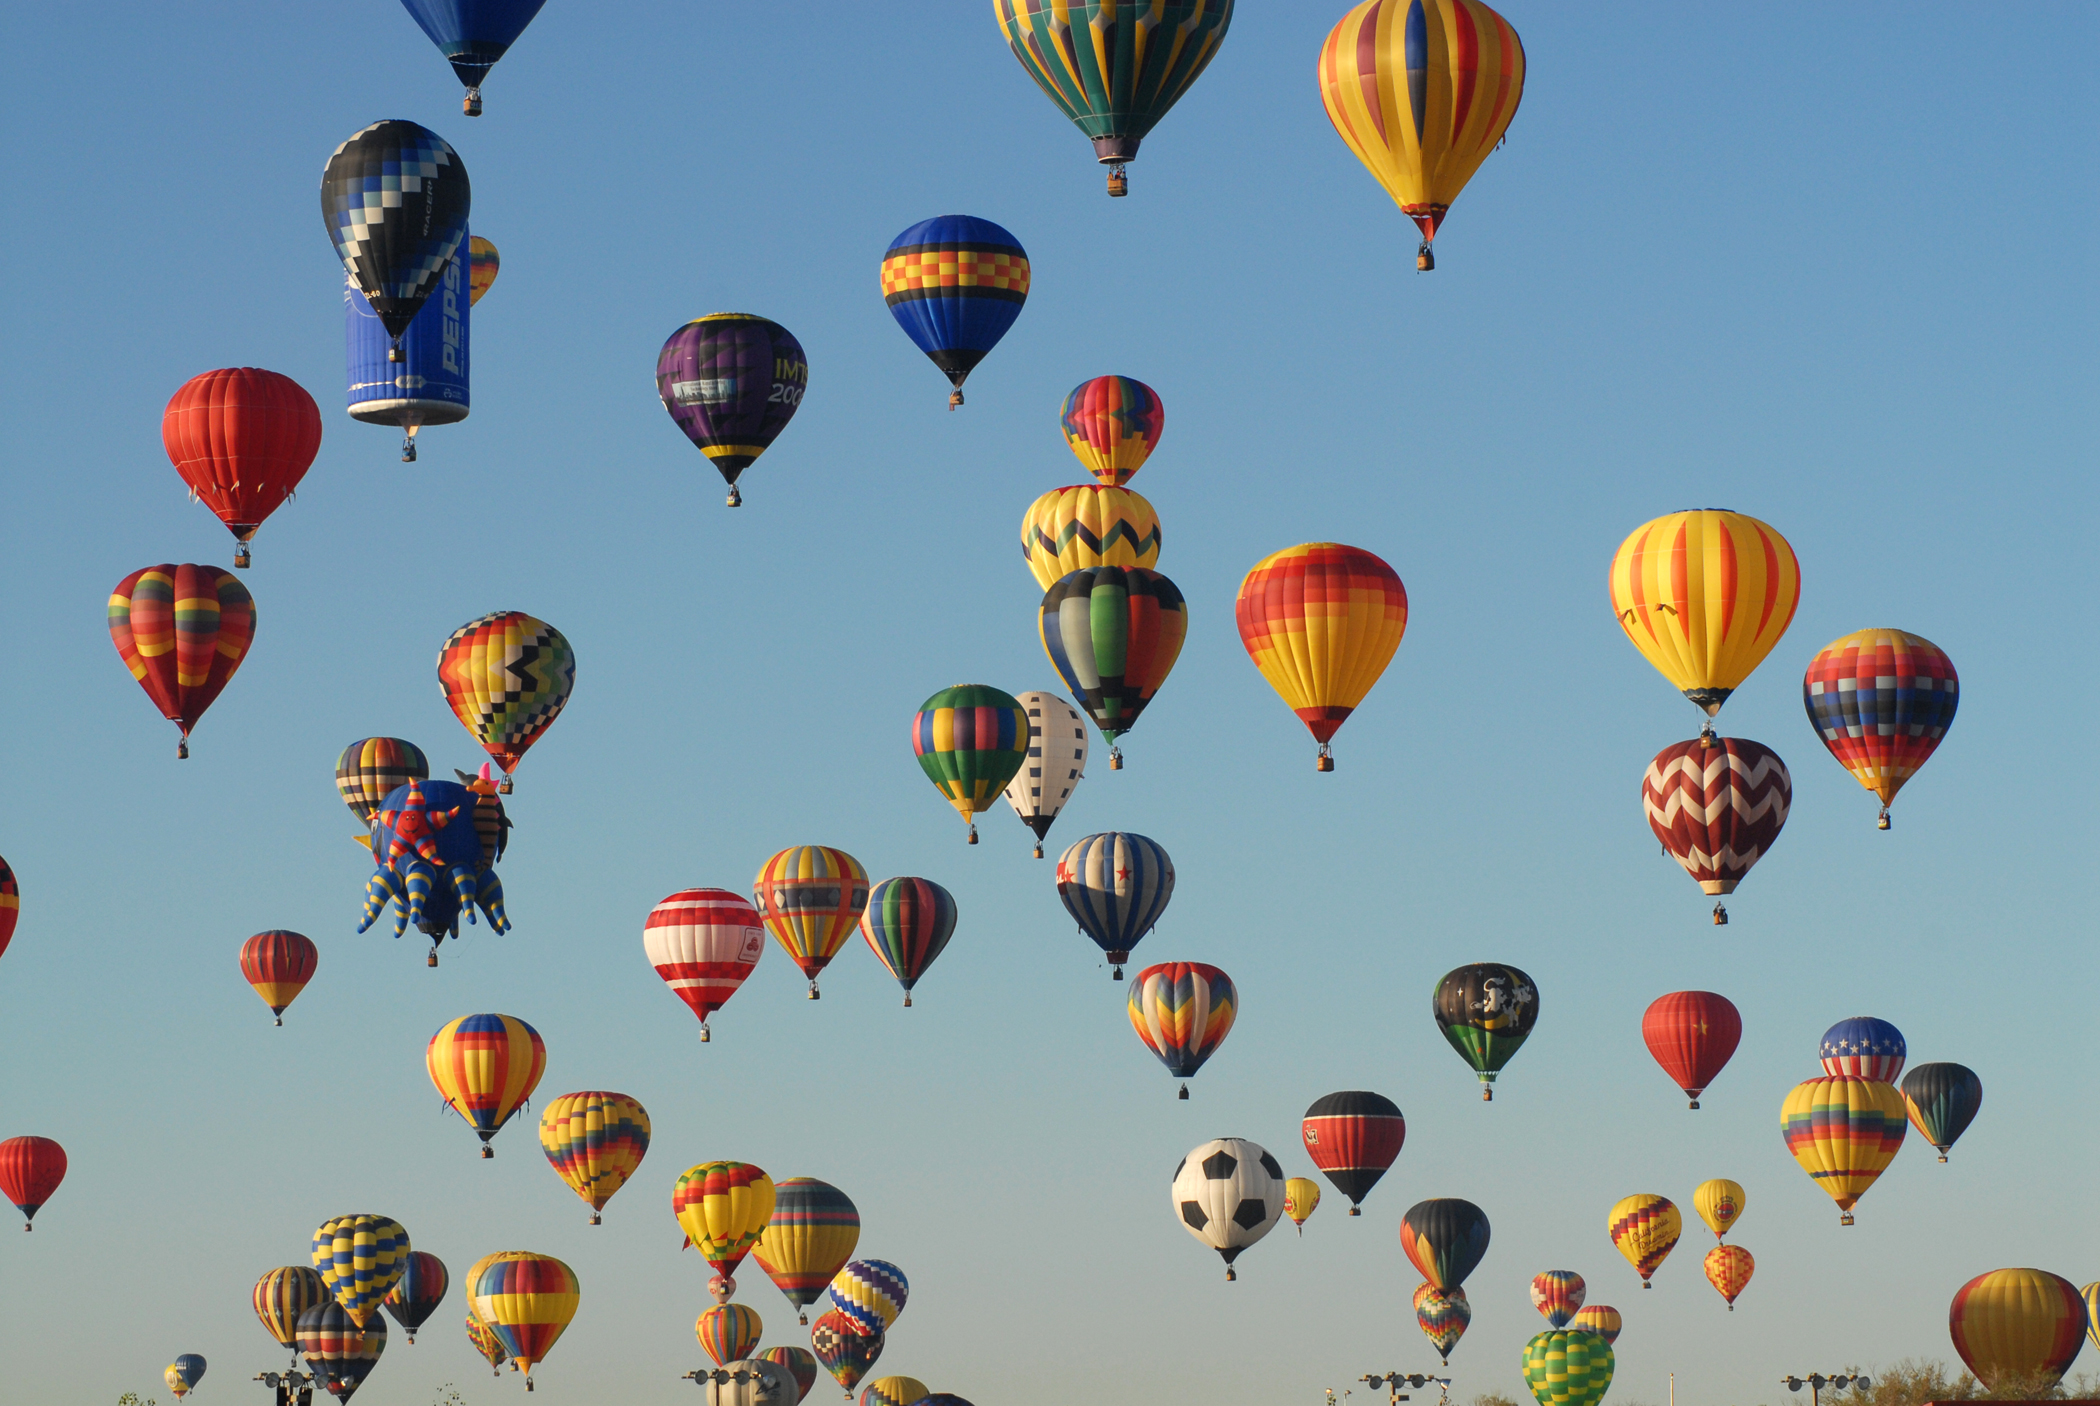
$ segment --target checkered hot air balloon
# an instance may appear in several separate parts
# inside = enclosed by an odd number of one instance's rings
[[[1044,858],[1042,841],[1083,774],[1089,748],[1086,723],[1077,709],[1057,695],[1039,690],[1016,695],[1030,722],[1027,761],[1005,788],[1006,800],[1035,836],[1034,858]]]
[[[856,1332],[886,1334],[904,1308],[908,1293],[908,1282],[902,1270],[891,1262],[873,1259],[855,1259],[844,1266],[832,1280],[827,1292],[836,1311],[843,1314]]]
[[[1262,676],[1302,721],[1318,745],[1317,771],[1332,771],[1331,739],[1379,680],[1401,643],[1409,617],[1405,587],[1390,565],[1369,551],[1336,543],[1306,543],[1271,554],[1257,563],[1242,581],[1235,608],[1237,626],[1244,647]]]
[[[312,978],[317,966],[317,950],[312,941],[301,934],[285,930],[272,930],[254,935],[243,944],[239,960],[243,975],[272,1011],[277,1026],[283,1026],[282,1014]]]
[[[409,1343],[414,1344],[416,1331],[428,1320],[442,1301],[449,1287],[449,1274],[443,1262],[436,1255],[421,1251],[411,1251],[406,1260],[401,1277],[381,1301],[382,1308],[405,1330]]]
[[[1187,604],[1175,583],[1158,572],[1134,567],[1101,566],[1073,571],[1048,587],[1039,610],[1039,633],[1043,647],[1067,687],[1110,744],[1111,770],[1122,768],[1118,737],[1130,731],[1166,680],[1184,644],[1188,626]]]
[[[1472,1314],[1469,1301],[1462,1288],[1441,1288],[1424,1282],[1414,1293],[1413,1304],[1419,1327],[1447,1366],[1448,1356],[1470,1325]]]
[[[346,1404],[367,1378],[387,1345],[388,1336],[385,1319],[376,1313],[362,1325],[338,1303],[330,1302],[304,1312],[297,1323],[297,1347],[320,1386]]]
[[[1954,720],[1960,698],[1956,669],[1944,651],[1923,637],[1893,629],[1868,629],[1844,636],[1828,645],[1812,659],[1804,675],[1803,698],[1808,717],[1827,749],[1862,785],[1882,801],[1877,828],[1890,829],[1889,807],[1899,790],[1930,758]]]
[[[728,1001],[754,969],[764,953],[765,930],[757,908],[741,895],[717,888],[691,888],[674,893],[657,904],[646,920],[643,936],[645,953],[657,974],[701,1021],[701,1042],[711,1040],[710,1016]]]
[[[1119,375],[1103,375],[1082,383],[1065,398],[1058,420],[1066,441],[1082,465],[1103,486],[1123,486],[1144,465],[1163,433],[1164,407],[1157,393],[1145,383]]]
[[[1652,1276],[1679,1241],[1682,1228],[1682,1215],[1672,1201],[1657,1194],[1641,1193],[1623,1198],[1612,1207],[1607,1218],[1607,1233],[1612,1243],[1640,1275],[1643,1289],[1649,1288]]]
[[[836,1309],[819,1315],[811,1329],[811,1349],[815,1358],[834,1378],[850,1398],[853,1389],[881,1355],[886,1341],[882,1332],[863,1333],[851,1318]]]
[[[979,842],[973,816],[991,807],[1029,757],[1029,719],[1018,700],[1001,690],[978,683],[945,688],[925,701],[912,720],[912,745],[922,771],[967,823],[969,844]]]
[[[390,359],[399,360],[399,341],[466,240],[471,203],[470,181],[457,153],[440,136],[412,121],[388,119],[361,130],[338,147],[326,165],[321,186],[321,212],[337,253],[395,343]]]
[[[177,758],[187,758],[190,733],[239,668],[254,639],[257,606],[247,590],[231,573],[212,566],[163,564],[137,570],[119,582],[108,602],[108,625],[112,641],[134,678],[165,717],[181,729]]]
[[[599,1224],[604,1206],[632,1176],[648,1150],[651,1128],[647,1112],[637,1100],[617,1092],[589,1091],[563,1095],[551,1101],[542,1113],[539,1132],[542,1149],[555,1173],[591,1207],[590,1224]]]
[[[750,1254],[784,1295],[800,1311],[823,1296],[831,1280],[852,1257],[862,1227],[856,1206],[841,1189],[813,1178],[791,1178],[776,1184],[773,1212]],[[807,1312],[799,1314],[798,1321],[807,1324]]]
[[[426,1068],[447,1106],[465,1118],[481,1141],[483,1158],[493,1157],[490,1140],[528,1100],[545,1070],[545,1045],[537,1031],[523,1020],[502,1014],[488,1013],[457,1017],[434,1034],[426,1048]]]
[[[738,478],[769,447],[794,416],[808,387],[809,369],[802,346],[787,329],[769,319],[741,313],[714,313],[688,323],[670,335],[660,352],[655,376],[660,399],[673,421],[727,481],[729,507],[741,506]]]
[[[733,1161],[713,1161],[689,1167],[674,1184],[672,1203],[674,1216],[689,1241],[718,1273],[721,1283],[709,1286],[719,1302],[726,1302],[735,1292],[734,1272],[767,1228],[776,1204],[777,1189],[765,1172],[755,1166]]]
[[[1171,1076],[1185,1081],[1195,1075],[1222,1043],[1232,1027],[1237,1009],[1237,991],[1229,976],[1219,968],[1202,963],[1172,962],[1147,967],[1132,980],[1126,1007],[1133,1028],[1149,1050],[1166,1066]],[[1178,1098],[1188,1099],[1187,1083],[1183,1081]]]
[[[572,1269],[557,1258],[530,1252],[501,1252],[483,1261],[467,1288],[476,1314],[488,1327],[518,1368],[527,1375],[527,1389],[531,1390],[530,1370],[551,1350],[573,1318],[580,1301],[580,1284]]]
[[[1608,1340],[1595,1333],[1573,1328],[1548,1330],[1533,1337],[1525,1346],[1522,1362],[1525,1380],[1539,1406],[1596,1406],[1610,1386],[1615,1370],[1615,1354]]]
[[[1400,1108],[1385,1096],[1370,1091],[1345,1091],[1325,1095],[1308,1108],[1301,1123],[1301,1139],[1315,1166],[1352,1202],[1350,1216],[1360,1216],[1360,1204],[1396,1159],[1405,1142],[1406,1124]]]
[[[911,1007],[913,987],[951,939],[957,920],[954,898],[944,887],[922,878],[902,877],[882,881],[871,888],[868,906],[860,920],[860,931],[872,951],[904,989],[903,1006]]]
[[[404,1274],[411,1247],[405,1227],[387,1217],[362,1213],[333,1217],[318,1227],[312,1239],[311,1258],[322,1282],[354,1324],[361,1327],[378,1321],[382,1301]]]
[[[1709,1251],[1703,1261],[1704,1272],[1712,1285],[1724,1297],[1731,1312],[1735,1300],[1747,1285],[1754,1271],[1754,1258],[1748,1250],[1737,1244],[1722,1244]]]
[[[992,221],[965,215],[947,215],[919,222],[900,233],[886,251],[881,266],[881,289],[890,312],[914,343],[951,382],[950,411],[963,404],[962,385],[969,374],[1009,330],[1024,306],[1031,282],[1029,258],[1012,234]]]
[[[1586,1296],[1586,1283],[1579,1273],[1569,1270],[1548,1270],[1535,1275],[1530,1284],[1530,1298],[1535,1309],[1544,1317],[1552,1328],[1564,1328],[1582,1307]]]
[[[1164,536],[1155,510],[1148,500],[1129,488],[1092,483],[1055,488],[1038,497],[1025,513],[1021,529],[1022,558],[1041,589],[1047,590],[1071,572],[1105,566],[1151,568],[1156,565]]]
[[[262,522],[292,494],[314,460],[322,440],[321,415],[311,395],[289,377],[264,369],[244,367],[209,371],[192,378],[176,391],[163,414],[163,445],[177,472],[190,487],[192,498],[203,501],[233,535],[238,544],[233,565],[243,569],[250,565],[249,544]]]
[[[487,1325],[472,1313],[470,1301],[470,1310],[465,1320],[465,1330],[471,1345],[492,1367],[492,1376],[500,1376],[500,1366],[508,1355],[501,1342]]]
[[[1157,923],[1172,896],[1175,882],[1174,865],[1163,848],[1149,838],[1132,833],[1110,832],[1083,837],[1065,851],[1058,862],[1055,878],[1060,898],[1082,932],[1102,950],[1112,967],[1112,980],[1120,980],[1131,950]]]
[[[854,857],[834,847],[805,845],[788,848],[770,856],[754,879],[752,899],[767,929],[809,980],[809,1000],[820,999],[817,976],[855,931],[868,902],[870,886],[865,868]]]
[[[1839,1205],[1842,1225],[1853,1225],[1852,1208],[1891,1162],[1903,1143],[1907,1119],[1901,1093],[1886,1083],[1847,1075],[1803,1081],[1788,1094],[1782,1106],[1782,1135],[1787,1148],[1804,1171]]]
[[[496,611],[472,621],[454,631],[441,649],[437,667],[442,692],[457,717],[506,775],[498,790],[507,795],[512,789],[512,775],[525,754],[562,712],[573,690],[577,662],[567,639],[554,626],[518,611]]]
[[[1704,735],[1663,749],[1652,761],[1642,781],[1642,802],[1649,824],[1664,849],[1710,896],[1729,895],[1777,839],[1791,806],[1791,777],[1782,759],[1761,744],[1743,739]],[[1726,908],[1718,901],[1713,911],[1716,926],[1728,923]]]

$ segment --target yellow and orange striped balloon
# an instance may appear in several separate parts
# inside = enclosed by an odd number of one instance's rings
[[[1901,1147],[1907,1127],[1906,1108],[1901,1094],[1890,1084],[1846,1075],[1804,1081],[1787,1094],[1782,1110],[1782,1132],[1787,1148],[1799,1164],[1839,1205],[1842,1225],[1853,1225],[1852,1207],[1887,1167]]]
[[[449,1106],[469,1122],[483,1143],[483,1158],[494,1155],[487,1143],[534,1091],[545,1069],[546,1047],[535,1029],[516,1017],[491,1013],[463,1016],[448,1023],[432,1037],[426,1051],[426,1066],[431,1080]]]
[[[1236,620],[1244,647],[1263,676],[1300,718],[1319,744],[1319,771],[1332,771],[1330,743],[1336,731],[1374,686],[1395,654],[1407,627],[1408,601],[1402,581],[1387,563],[1368,551],[1335,543],[1306,543],[1264,557],[1243,579],[1236,605]]]
[[[865,868],[849,854],[833,847],[805,845],[785,849],[769,857],[753,880],[753,900],[768,931],[810,980],[810,999],[817,999],[817,976],[855,932],[868,903],[870,884]]]
[[[2059,1379],[2079,1352],[2088,1322],[2085,1300],[2078,1289],[2060,1276],[2033,1268],[2006,1268],[1980,1275],[1963,1285],[1950,1303],[1949,1330],[1957,1351],[1979,1381],[1993,1388],[2009,1378]]]
[[[1669,513],[1636,529],[1620,546],[1610,567],[1609,592],[1618,623],[1646,659],[1710,717],[1768,654],[1790,625],[1798,605],[1801,581],[1798,560],[1787,540],[1765,522],[1726,509]]]
[[[556,1258],[531,1252],[505,1251],[480,1260],[465,1289],[472,1311],[502,1346],[517,1368],[529,1376],[533,1366],[544,1358],[572,1320],[580,1304],[580,1283],[570,1266]]]

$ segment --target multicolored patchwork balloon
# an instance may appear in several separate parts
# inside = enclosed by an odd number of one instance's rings
[[[318,951],[312,941],[301,934],[285,930],[272,930],[254,935],[243,944],[239,960],[243,975],[272,1011],[277,1026],[283,1026],[282,1014],[311,979],[317,966]]]
[[[1126,1008],[1136,1034],[1175,1078],[1185,1080],[1194,1076],[1222,1043],[1232,1027],[1237,1012],[1237,990],[1228,975],[1219,968],[1201,963],[1171,962],[1147,967],[1132,980]],[[1186,1101],[1189,1092],[1184,1081],[1178,1097]]]
[[[404,1274],[411,1247],[407,1231],[391,1218],[363,1213],[334,1217],[321,1224],[312,1237],[311,1257],[323,1283],[353,1323],[361,1327],[377,1320],[382,1301]]]
[[[1409,617],[1405,587],[1389,564],[1368,551],[1335,543],[1306,543],[1271,554],[1255,564],[1242,581],[1234,610],[1241,640],[1255,666],[1311,733],[1318,746],[1316,770],[1332,771],[1331,739],[1379,680],[1401,643]]]
[[[884,880],[873,887],[859,926],[866,943],[904,989],[904,1006],[912,1006],[912,988],[952,938],[957,919],[956,903],[949,891],[927,879],[904,877]]]
[[[988,685],[968,684],[946,688],[924,701],[912,723],[912,744],[921,769],[966,822],[970,845],[979,842],[973,816],[991,807],[1028,758],[1029,722],[1026,711],[1013,696]]]
[[[321,213],[337,254],[395,343],[391,359],[399,360],[399,341],[466,239],[471,203],[470,181],[457,153],[440,136],[412,121],[388,119],[360,130],[336,149],[325,167],[321,189]]]
[[[256,1316],[273,1341],[286,1351],[296,1351],[298,1346],[298,1321],[305,1312],[333,1299],[319,1273],[309,1266],[284,1266],[265,1272],[252,1289],[251,1302]]]
[[[788,330],[771,320],[743,313],[715,313],[688,323],[670,335],[659,354],[655,376],[660,399],[671,418],[723,477],[729,487],[727,505],[741,506],[738,476],[774,442],[796,413],[808,385],[809,367],[801,345]]]
[[[405,1329],[409,1343],[414,1344],[416,1331],[434,1312],[443,1299],[449,1287],[449,1275],[443,1262],[436,1255],[421,1251],[411,1251],[406,1259],[401,1277],[381,1301],[383,1309]]]
[[[1959,681],[1954,665],[1942,649],[1922,637],[1894,629],[1869,629],[1850,634],[1830,643],[1811,660],[1803,679],[1803,700],[1809,719],[1828,750],[1862,785],[1882,801],[1877,828],[1890,829],[1889,807],[1902,787],[1933,754],[1954,719],[1959,704]]]
[[[1152,504],[1132,489],[1084,483],[1050,490],[1035,500],[1025,514],[1021,529],[1022,557],[1040,587],[1046,590],[1071,572],[1105,566],[1150,568],[1156,565],[1164,535]]]
[[[506,795],[513,789],[510,777],[526,752],[562,712],[574,688],[576,655],[565,637],[554,626],[518,611],[497,611],[474,620],[454,631],[440,651],[438,671],[442,692],[457,717],[506,775],[499,789]]]
[[[456,1018],[433,1035],[426,1049],[426,1065],[430,1078],[448,1106],[467,1121],[481,1141],[483,1158],[493,1157],[490,1141],[528,1099],[545,1071],[545,1045],[535,1028],[513,1016],[485,1012]]]
[[[1780,757],[1757,742],[1708,734],[1662,749],[1651,762],[1642,781],[1642,803],[1648,822],[1663,848],[1709,895],[1729,895],[1777,839],[1791,806],[1791,776]],[[1713,920],[1717,926],[1729,922],[1724,905],[1716,902]]]
[[[469,306],[476,305],[493,284],[500,272],[500,253],[492,242],[478,235],[469,235]]]
[[[1160,398],[1151,387],[1133,378],[1106,374],[1082,383],[1065,398],[1058,422],[1069,447],[1099,485],[1122,486],[1144,465],[1163,433],[1164,411]]]
[[[1046,654],[1069,689],[1109,742],[1111,769],[1122,769],[1118,738],[1130,730],[1166,679],[1184,644],[1188,626],[1187,604],[1173,582],[1160,573],[1140,568],[1105,566],[1072,571],[1046,590],[1039,612],[1039,632]]]
[[[1453,1349],[1469,1327],[1472,1314],[1469,1301],[1463,1288],[1441,1288],[1424,1282],[1414,1293],[1413,1304],[1419,1327],[1447,1366],[1449,1352]]]
[[[791,1178],[776,1184],[773,1210],[750,1254],[779,1289],[800,1311],[823,1296],[831,1280],[852,1257],[862,1226],[855,1204],[841,1189],[813,1178]],[[797,1321],[807,1324],[807,1313],[799,1313]]]
[[[718,1366],[744,1358],[758,1345],[763,1332],[762,1318],[753,1310],[743,1304],[727,1303],[713,1306],[701,1313],[695,1321],[695,1332],[698,1342]]]
[[[776,1204],[776,1188],[765,1172],[755,1166],[731,1161],[714,1161],[691,1166],[676,1180],[672,1201],[673,1214],[687,1238],[724,1281],[710,1287],[719,1302],[725,1302],[735,1291],[732,1274],[766,1229]]]
[[[816,1358],[809,1350],[791,1346],[780,1346],[761,1350],[755,1354],[753,1360],[773,1363],[786,1369],[793,1378],[797,1389],[796,1404],[805,1398],[813,1385],[819,1366]]]
[[[1056,883],[1059,896],[1083,934],[1095,942],[1112,966],[1112,980],[1122,980],[1121,965],[1129,960],[1129,953],[1156,923],[1174,894],[1175,869],[1165,850],[1150,838],[1132,833],[1108,832],[1083,837],[1064,852],[1057,864]]]
[[[603,1207],[632,1176],[648,1150],[651,1128],[647,1112],[639,1102],[625,1095],[601,1090],[565,1094],[551,1101],[541,1115],[539,1136],[542,1148],[555,1173],[591,1206],[590,1225],[600,1224]]]
[[[1641,1276],[1643,1289],[1649,1288],[1652,1275],[1677,1244],[1682,1230],[1682,1215],[1672,1201],[1657,1194],[1641,1193],[1623,1198],[1612,1207],[1607,1219],[1607,1232],[1613,1244]]]
[[[809,980],[809,999],[820,999],[817,976],[854,933],[868,902],[870,886],[865,868],[845,851],[830,847],[804,845],[782,850],[769,858],[753,880],[753,901],[766,927]]]
[[[1301,1124],[1301,1139],[1315,1166],[1352,1202],[1349,1215],[1360,1216],[1360,1204],[1395,1161],[1405,1142],[1406,1126],[1401,1109],[1389,1099],[1372,1091],[1343,1091],[1323,1096],[1307,1109]]]
[[[923,220],[900,233],[886,251],[880,269],[882,293],[893,316],[913,342],[951,380],[950,410],[963,404],[963,381],[1013,325],[1026,301],[1031,279],[1028,257],[1011,232],[988,220],[961,214]]]
[[[501,1342],[492,1330],[473,1313],[470,1299],[468,1315],[465,1320],[465,1329],[469,1340],[474,1348],[492,1367],[492,1376],[500,1376],[499,1367],[508,1355]]]
[[[573,1318],[580,1301],[580,1284],[570,1266],[556,1258],[529,1252],[501,1252],[483,1263],[468,1288],[477,1316],[487,1325],[519,1370],[527,1374],[551,1349]]]
[[[643,934],[645,953],[657,974],[701,1021],[701,1042],[711,1040],[709,1017],[723,1006],[755,968],[764,952],[765,931],[758,910],[742,895],[716,888],[693,888],[674,893],[655,906],[646,920]]]
[[[1806,1080],[1790,1091],[1782,1106],[1782,1135],[1788,1150],[1806,1173],[1839,1204],[1841,1225],[1853,1225],[1852,1207],[1891,1162],[1903,1143],[1907,1118],[1901,1094],[1888,1083],[1847,1076]]]
[[[1586,1294],[1586,1283],[1579,1273],[1569,1270],[1547,1270],[1533,1277],[1530,1286],[1530,1297],[1534,1308],[1544,1316],[1552,1328],[1564,1328],[1583,1306]]]
[[[166,718],[181,728],[177,758],[187,758],[190,732],[240,667],[254,639],[257,612],[253,598],[231,573],[212,566],[163,564],[137,570],[118,583],[108,602],[108,625],[113,643],[131,674]]]
[[[385,1320],[375,1312],[367,1322],[359,1323],[338,1303],[332,1302],[307,1310],[297,1322],[297,1347],[318,1384],[344,1404],[348,1402],[370,1373],[385,1348],[388,1336]]]
[[[887,1339],[879,1332],[863,1333],[853,1320],[839,1310],[831,1310],[819,1316],[811,1330],[811,1350],[817,1361],[829,1372],[848,1395],[881,1355]]]
[[[1539,1406],[1596,1406],[1608,1390],[1615,1372],[1615,1355],[1609,1341],[1594,1333],[1572,1328],[1548,1330],[1530,1339],[1523,1352],[1523,1375]]]
[[[395,791],[409,783],[429,780],[430,770],[426,755],[412,743],[393,737],[368,737],[353,743],[340,755],[335,773],[336,786],[346,805],[369,827],[381,804]]]
[[[1747,1285],[1754,1272],[1754,1258],[1748,1250],[1736,1244],[1722,1244],[1709,1251],[1703,1261],[1704,1271],[1711,1284],[1724,1297],[1731,1312],[1735,1300]]]
[[[905,1306],[909,1285],[902,1270],[890,1262],[870,1259],[849,1261],[833,1278],[828,1289],[829,1298],[837,1311],[845,1316],[856,1332],[886,1334]]]
[[[311,395],[293,379],[272,371],[245,367],[209,371],[192,378],[176,391],[163,413],[163,447],[194,498],[202,501],[224,523],[238,544],[233,565],[244,569],[251,563],[248,545],[263,521],[290,497],[316,457],[322,438],[321,415]]]
[[[1691,1110],[1700,1108],[1699,1097],[1732,1057],[1741,1037],[1741,1019],[1738,1010],[1726,997],[1707,991],[1671,992],[1654,1000],[1643,1013],[1642,1036],[1653,1058],[1687,1096]]]
[[[1484,1211],[1476,1205],[1460,1198],[1436,1198],[1417,1203],[1405,1213],[1400,1231],[1402,1247],[1410,1262],[1434,1288],[1458,1289],[1485,1255],[1492,1231]]]
[[[1643,656],[1692,702],[1712,717],[1783,636],[1798,608],[1801,582],[1798,560],[1785,538],[1769,525],[1746,515],[1722,509],[1671,512],[1636,529],[1620,546],[1609,568],[1609,594],[1619,625]]]
[[[1917,1066],[1905,1076],[1901,1088],[1907,1114],[1913,1126],[1938,1149],[1940,1162],[1947,1162],[1947,1152],[1980,1111],[1983,1087],[1976,1072],[1956,1063],[1939,1062]]]

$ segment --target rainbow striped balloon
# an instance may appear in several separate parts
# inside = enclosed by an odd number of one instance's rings
[[[823,1295],[832,1278],[851,1258],[862,1227],[856,1206],[842,1190],[814,1178],[793,1178],[777,1183],[774,1207],[768,1224],[750,1253],[790,1302],[803,1309]]]
[[[592,1207],[591,1224],[600,1224],[599,1212],[633,1174],[649,1147],[650,1123],[645,1109],[634,1098],[602,1090],[565,1094],[552,1101],[541,1114],[540,1145],[556,1173]]]
[[[1237,1005],[1236,988],[1227,974],[1217,967],[1201,963],[1171,962],[1148,967],[1134,977],[1127,1001],[1128,1016],[1139,1037],[1177,1079],[1193,1077],[1223,1041],[1234,1023]],[[1188,1098],[1185,1083],[1179,1097]]]
[[[252,1292],[252,1306],[264,1329],[279,1346],[289,1351],[297,1349],[297,1322],[303,1313],[329,1300],[330,1293],[321,1277],[314,1269],[304,1266],[284,1266],[268,1271],[259,1278]]]
[[[580,1285],[572,1269],[559,1259],[530,1252],[500,1252],[483,1265],[468,1288],[475,1313],[485,1323],[506,1352],[529,1377],[532,1366],[543,1359],[571,1322],[580,1302]]]
[[[854,932],[868,901],[869,883],[865,868],[848,853],[832,847],[804,845],[783,850],[768,858],[753,881],[753,901],[766,928],[810,981],[810,999],[818,999],[817,976]]]
[[[1902,1095],[1888,1083],[1848,1076],[1805,1080],[1789,1093],[1782,1107],[1782,1134],[1788,1150],[1810,1177],[1836,1201],[1841,1211],[1841,1225],[1853,1225],[1852,1208],[1899,1152],[1908,1125]]]
[[[861,917],[860,930],[872,951],[904,989],[904,1006],[912,1006],[911,989],[951,939],[958,916],[953,896],[944,887],[923,878],[901,877],[883,881],[872,888],[868,907]]]
[[[517,1017],[492,1013],[463,1016],[450,1022],[433,1035],[425,1052],[428,1074],[448,1106],[467,1120],[483,1143],[482,1157],[493,1156],[489,1141],[531,1095],[545,1070],[546,1051],[538,1031]]]
[[[753,1309],[741,1304],[729,1303],[716,1305],[702,1312],[695,1322],[696,1339],[718,1366],[745,1358],[759,1344],[763,1331],[762,1319]]]

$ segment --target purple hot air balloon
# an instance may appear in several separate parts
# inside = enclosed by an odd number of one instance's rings
[[[736,479],[764,451],[794,416],[807,386],[808,371],[805,354],[795,337],[777,323],[749,314],[717,313],[691,321],[672,334],[659,354],[656,376],[660,397],[671,417],[729,483],[728,505],[742,503]]]

